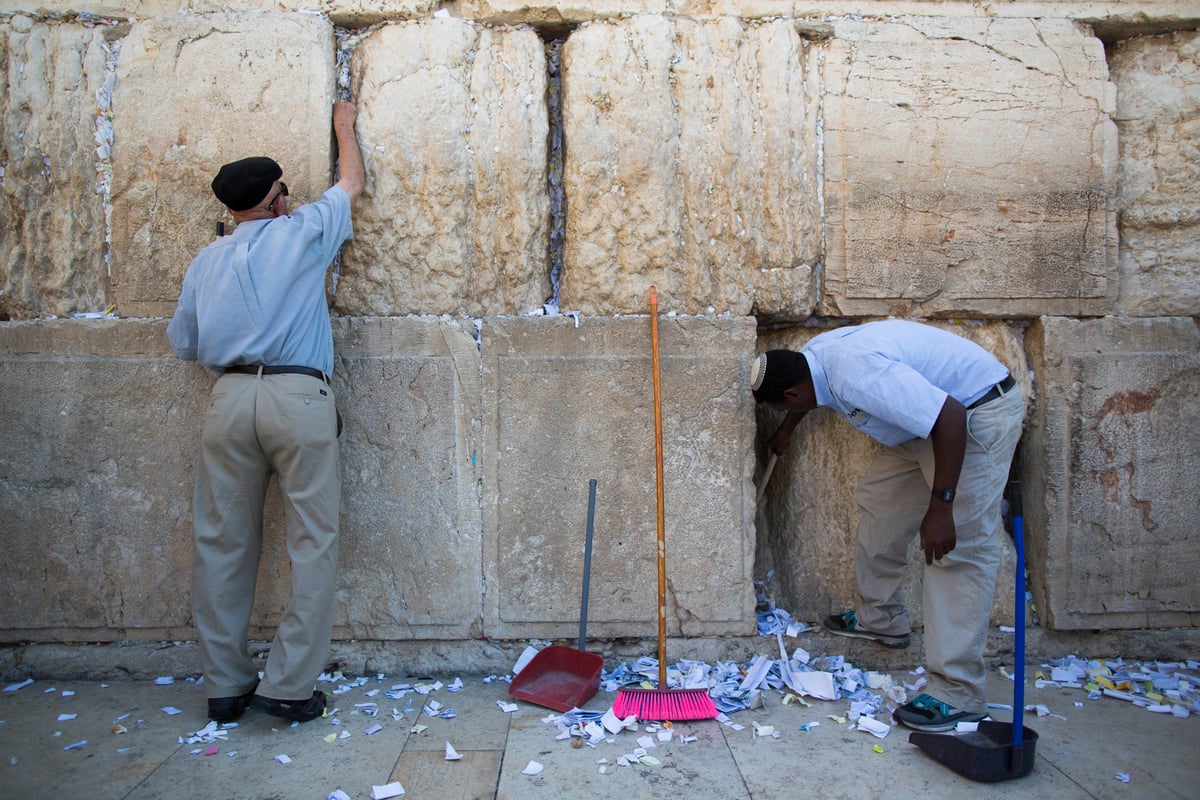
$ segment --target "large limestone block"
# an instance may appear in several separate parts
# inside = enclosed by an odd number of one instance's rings
[[[342,529],[335,634],[342,638],[397,639],[460,639],[480,636],[482,527],[479,493],[480,356],[472,325],[441,318],[335,319],[335,388],[345,424],[342,440]]]
[[[0,326],[0,404],[7,422],[0,430],[0,537],[6,542],[0,584],[0,628],[8,640],[30,639],[106,641],[150,635],[170,639],[190,638],[191,493],[192,461],[210,380],[170,357],[165,338],[165,324],[140,321],[58,321],[11,323]]]
[[[928,316],[960,311],[989,316],[1106,313],[1115,299],[1116,233],[1113,196],[1116,167],[1116,129],[1109,117],[1114,103],[1101,42],[1067,20],[920,18],[875,21],[838,19],[825,59],[825,192],[828,253],[822,313],[846,315],[912,313]]]
[[[445,4],[435,0],[315,0],[287,0],[281,7],[285,6],[290,10],[301,11],[315,9],[329,16],[336,25],[352,28],[359,28],[386,21],[391,21],[429,16],[436,9]]]
[[[1200,33],[1188,32],[1163,36],[1134,38],[1116,46],[1109,65],[1118,88],[1116,120],[1120,132],[1121,190],[1120,306],[1124,313],[1135,316],[1197,315],[1200,311],[1200,198],[1197,194],[1200,173]]]
[[[755,573],[761,579],[774,572],[766,587],[778,604],[800,619],[819,620],[829,614],[854,607],[858,601],[855,589],[854,556],[859,510],[854,498],[855,486],[881,447],[828,408],[820,408],[805,416],[794,434],[791,446],[778,460],[759,513],[759,534]],[[967,338],[988,350],[1009,367],[1027,399],[1031,396],[1031,383],[1019,332],[1003,323],[963,324],[932,322],[936,326]],[[1014,549],[1008,536],[1001,532],[1006,547],[997,580],[992,617],[993,623],[1011,625],[1014,618]],[[908,551],[909,567],[901,590],[913,625],[922,626],[922,579],[924,556],[915,537]],[[804,327],[777,331],[762,337],[760,351],[778,348],[798,350],[821,330]],[[784,415],[761,406],[758,410],[759,453],[765,452],[765,441],[778,427]]]
[[[552,27],[574,25],[599,19],[612,18],[640,13],[669,13],[673,11],[674,0],[579,0],[532,2],[526,0],[453,0],[444,5],[454,16],[500,24],[530,24],[542,27]]]
[[[334,101],[335,54],[332,24],[318,15],[271,13],[172,14],[136,22],[122,45],[114,101],[114,133],[112,193],[112,281],[119,312],[125,316],[163,316],[172,314],[185,270],[197,251],[213,239],[218,221],[232,221],[210,190],[210,182],[222,164],[249,156],[267,155],[281,163],[293,206],[316,199],[331,183],[331,108]]]
[[[166,344],[164,321],[125,321],[12,323],[0,326],[0,401],[9,421],[0,431],[0,531],[7,554],[0,569],[0,633],[8,640],[191,639],[190,592],[193,460],[213,378],[198,366],[175,360]],[[334,634],[342,638],[461,639],[480,635],[481,539],[477,460],[480,383],[479,355],[471,330],[442,319],[337,320],[334,389],[346,425],[341,440],[343,491]],[[251,635],[269,639],[288,601],[290,574],[279,495],[273,483],[266,503],[264,545]]]
[[[820,259],[817,117],[820,102],[814,52],[788,19],[752,24],[729,18],[707,21],[643,14],[616,22],[591,23],[574,32],[562,50],[563,122],[567,152],[563,173],[567,215],[560,303],[562,307],[595,314],[643,310],[646,287],[653,282],[672,297],[678,312],[804,317],[814,304],[813,269]]]
[[[1195,626],[1200,623],[1200,537],[1196,534],[1200,513],[1200,465],[1200,334],[1191,318],[1073,320],[1044,317],[1026,335],[1032,364],[1040,385],[1023,456],[1032,587],[1045,621],[1055,629],[1106,629]]]
[[[546,184],[547,156],[546,64],[542,42],[532,30],[493,29],[450,18],[385,26],[368,36],[356,49],[352,65],[354,94],[361,102],[358,129],[368,173],[368,188],[356,212],[356,237],[347,249],[334,307],[346,314],[460,313],[475,316],[529,312],[541,308],[549,296],[549,197]]]
[[[105,256],[105,218],[103,197],[99,192],[104,182],[103,161],[95,140],[97,128],[108,125],[96,108],[106,102],[110,28],[33,20],[26,16],[0,19],[0,319],[17,319],[106,309],[109,285]]]
[[[598,483],[588,630],[596,637],[654,636],[657,616],[657,516],[652,356],[648,316],[617,318],[538,317],[486,320],[483,329],[484,548],[485,620],[488,636],[497,638],[577,636],[589,479]],[[746,362],[754,348],[755,326],[751,318],[663,317],[660,326],[668,633],[673,636],[747,635],[754,631],[752,450],[754,430]]]
[[[368,25],[390,19],[401,19],[430,15],[440,3],[435,0],[276,0],[268,4],[260,0],[0,0],[0,11],[23,10],[31,13],[86,14],[118,20],[145,19],[178,12],[206,13],[223,12],[261,12],[266,7],[281,11],[310,13],[316,11],[328,15],[335,24],[351,27]]]

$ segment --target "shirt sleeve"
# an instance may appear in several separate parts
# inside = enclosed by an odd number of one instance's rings
[[[300,221],[301,225],[309,229],[319,236],[320,259],[328,265],[344,242],[353,237],[353,228],[349,195],[339,186],[335,185],[328,188],[316,202],[299,207],[292,216]]]
[[[167,328],[167,338],[177,358],[188,361],[197,361],[198,327],[193,285],[190,272],[185,277],[175,313]]]

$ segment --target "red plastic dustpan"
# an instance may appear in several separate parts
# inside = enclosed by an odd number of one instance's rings
[[[511,697],[563,712],[579,707],[590,700],[598,691],[603,663],[602,655],[585,652],[586,629],[595,505],[596,479],[591,479],[589,486],[589,498],[584,563],[579,641],[579,649],[558,645],[548,646],[537,653],[534,657],[512,680],[508,691]]]

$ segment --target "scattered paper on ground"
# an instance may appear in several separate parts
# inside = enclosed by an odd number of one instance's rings
[[[383,800],[404,795],[405,791],[400,782],[394,782],[389,784],[372,786],[371,796],[372,800]]]

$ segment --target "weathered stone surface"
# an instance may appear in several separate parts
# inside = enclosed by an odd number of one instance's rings
[[[335,388],[345,424],[342,440],[343,502],[336,635],[346,638],[399,639],[416,638],[471,639],[480,635],[482,522],[478,488],[483,470],[478,466],[481,377],[480,356],[470,324],[435,318],[375,319],[335,319]]]
[[[361,98],[358,130],[368,172],[368,188],[355,213],[355,238],[347,248],[334,307],[344,314],[458,313],[478,316],[539,310],[549,296],[549,197],[546,184],[547,154],[546,68],[543,45],[532,30],[496,30],[449,18],[387,26],[373,33],[358,46],[352,62],[354,96]]]
[[[138,628],[149,627],[161,638],[187,638],[189,631],[191,465],[208,383],[199,370],[175,365],[167,347],[163,324],[138,321],[15,322],[0,326],[0,406],[6,409],[7,422],[0,431],[0,516],[6,548],[0,591],[0,627],[7,639],[108,640],[139,637]]]
[[[816,122],[819,105],[814,53],[788,20],[749,24],[730,18],[707,22],[645,14],[616,22],[592,23],[576,31],[563,48],[564,183],[567,213],[561,307],[591,313],[642,311],[647,285],[656,283],[664,295],[664,307],[687,313],[721,312],[805,317],[814,305],[813,268],[820,258]]]
[[[435,0],[275,0],[267,5],[260,0],[40,0],[0,0],[0,12],[21,11],[31,14],[87,14],[116,19],[146,19],[181,12],[199,14],[233,12],[261,12],[267,10],[310,13],[316,11],[327,14],[335,24],[348,26],[367,25],[382,21],[428,16],[440,3]]]
[[[455,0],[444,5],[454,16],[499,24],[570,25],[591,21],[643,13],[671,13],[673,0],[570,0],[566,2],[529,2],[525,0]]]
[[[334,98],[335,57],[332,24],[314,14],[263,13],[173,14],[135,23],[122,45],[114,101],[114,133],[112,193],[112,284],[119,311],[123,316],[171,315],[186,268],[197,251],[214,237],[217,221],[233,221],[211,192],[210,182],[222,164],[249,156],[268,155],[282,165],[292,207],[316,199],[331,183],[331,109]]]
[[[880,448],[873,440],[857,431],[831,410],[822,408],[808,414],[797,429],[790,447],[778,460],[760,510],[755,575],[763,579],[773,569],[774,579],[767,587],[781,606],[800,619],[819,620],[831,613],[854,607],[858,600],[855,590],[854,552],[859,513],[853,494],[860,478]],[[1026,367],[1020,332],[1003,323],[972,325],[935,322],[930,323],[976,342],[1008,366],[1028,399],[1031,395],[1031,380]],[[1014,551],[1007,536],[1001,534],[1007,545],[996,585],[993,623],[1011,625],[1014,617]],[[922,625],[922,552],[915,537],[908,554],[909,568],[902,588],[912,624]],[[768,333],[759,344],[760,351],[776,348],[799,349],[821,330],[810,328],[797,328]],[[759,452],[766,451],[763,442],[777,430],[783,415],[762,407],[758,410]]]
[[[484,385],[483,404],[485,628],[497,638],[577,636],[589,479],[598,480],[594,547],[588,629],[596,637],[653,636],[656,629],[657,517],[652,355],[649,318],[645,316],[619,319],[582,317],[577,326],[570,318],[508,318],[485,321],[483,332]],[[749,318],[662,317],[660,326],[668,633],[673,636],[745,635],[754,631],[752,449],[754,429],[746,363],[754,348],[755,325]]]
[[[1120,43],[1115,49],[1109,66],[1118,89],[1116,119],[1120,134],[1121,172],[1120,199],[1121,246],[1120,251],[1120,309],[1132,316],[1197,315],[1200,311],[1200,200],[1196,192],[1200,175],[1200,33],[1192,32],[1155,37],[1143,37]]]
[[[314,0],[287,0],[286,6],[291,10],[316,9],[328,15],[335,24],[352,28],[372,25],[380,22],[412,19],[431,15],[436,8],[446,5],[436,0]]]
[[[103,310],[108,304],[104,201],[98,190],[105,180],[96,140],[97,108],[106,78],[107,31],[102,27],[52,22],[36,22],[27,16],[0,19],[0,320]]]
[[[212,380],[200,367],[175,360],[166,346],[164,321],[77,322],[10,323],[0,327],[0,403],[10,419],[0,434],[0,517],[7,546],[0,583],[0,632],[6,639],[99,640],[191,637],[190,604],[192,462]],[[334,385],[345,426],[342,438],[343,501],[335,635],[345,638],[470,638],[480,635],[481,516],[478,497],[479,356],[471,331],[442,319],[338,320],[334,339],[338,355]],[[269,637],[288,600],[289,571],[278,492],[272,486],[267,503],[264,548],[252,635]]]
[[[273,9],[291,11],[321,11],[339,25],[355,26],[431,15],[435,9],[446,9],[453,17],[505,24],[571,24],[638,13],[660,13],[699,18],[733,16],[748,19],[783,17],[818,19],[850,15],[889,17],[936,14],[947,16],[1009,18],[1058,18],[1076,20],[1094,27],[1104,41],[1116,41],[1134,36],[1190,29],[1200,22],[1200,11],[1193,0],[1030,0],[982,6],[971,0],[607,0],[560,2],[556,0],[447,0],[275,0],[270,4]],[[88,13],[107,17],[144,19],[178,11],[201,13],[228,11],[262,11],[262,0],[0,0],[0,12],[51,13]]]
[[[1027,344],[1041,386],[1024,447],[1027,527],[1034,591],[1045,620],[1056,629],[1194,626],[1200,623],[1200,588],[1195,579],[1200,550],[1197,522],[1200,517],[1200,467],[1195,456],[1200,450],[1200,334],[1191,318],[1073,320],[1043,317],[1028,333]]]
[[[924,316],[962,312],[986,316],[1106,313],[1115,299],[1116,231],[1113,203],[1117,131],[1107,115],[1113,110],[1113,86],[1107,81],[1103,44],[1069,21],[913,18],[882,21],[839,19],[825,59],[825,180],[827,263],[822,312],[831,315],[918,313]]]

